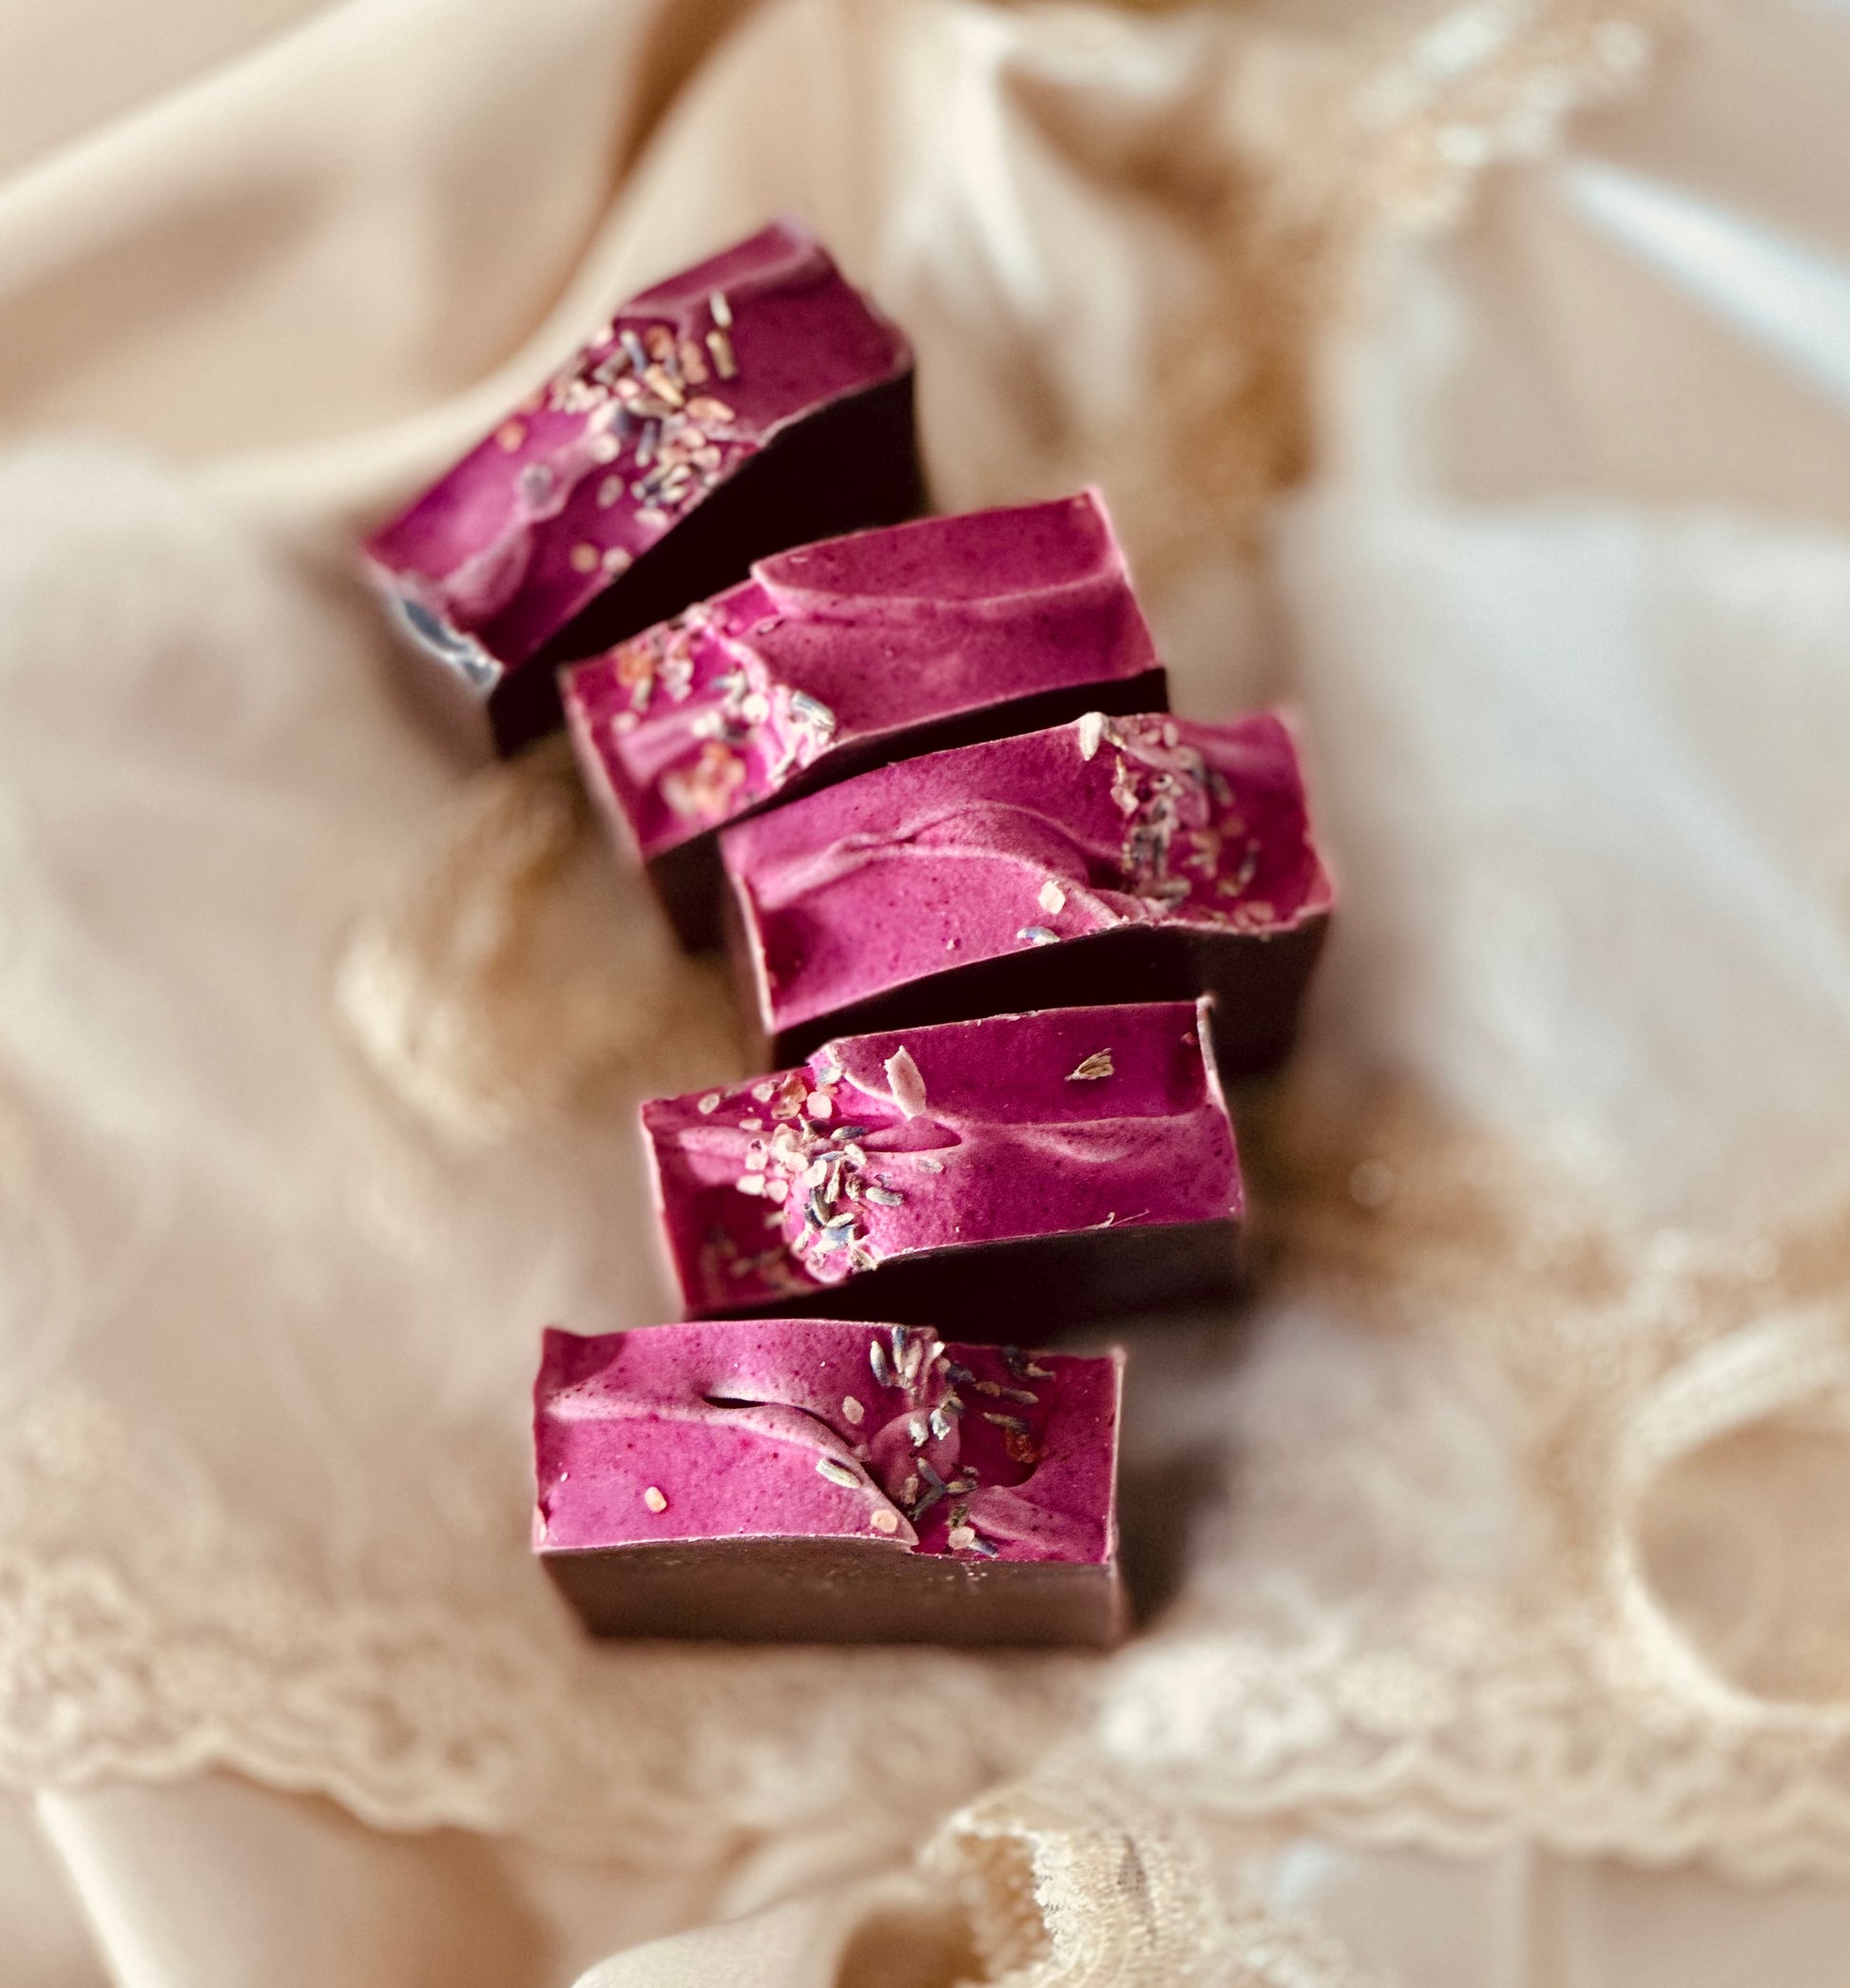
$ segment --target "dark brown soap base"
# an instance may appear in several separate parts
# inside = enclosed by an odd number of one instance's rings
[[[739,1641],[1109,1648],[1124,1634],[1125,1610],[1114,1567],[920,1554],[884,1541],[780,1537],[640,1544],[542,1554],[543,1564],[592,1632],[605,1636]]]
[[[926,496],[915,434],[913,373],[903,375],[836,401],[796,421],[720,484],[532,657],[507,672],[486,699],[487,726],[496,751],[507,757],[559,727],[562,721],[558,667],[601,651],[744,579],[754,560],[818,539],[905,521],[925,510]]]
[[[907,1324],[954,1323],[958,1338],[980,1343],[1030,1343],[1072,1325],[1130,1313],[1177,1310],[1229,1302],[1240,1292],[1239,1225],[1228,1221],[1102,1228],[951,1247],[890,1259],[836,1285],[814,1286],[774,1303],[713,1309],[702,1315],[713,1318],[779,1316],[859,1319],[867,1316]]]
[[[1161,926],[1130,926],[948,969],[777,1033],[764,1048],[768,1067],[783,1068],[800,1061],[829,1039],[1035,1010],[1215,996],[1213,1046],[1219,1071],[1229,1080],[1275,1068],[1292,1046],[1304,991],[1325,940],[1328,917],[1319,916],[1273,937],[1246,933],[1204,933]],[[757,993],[737,914],[729,921],[734,972],[745,1013],[757,1010]]]
[[[845,745],[829,752],[768,799],[662,855],[647,866],[649,878],[683,947],[692,952],[716,947],[725,939],[729,895],[717,843],[721,830],[777,806],[895,761],[1070,723],[1091,710],[1121,716],[1168,709],[1167,673],[1160,666],[1130,678],[1060,686]],[[839,1031],[828,1028],[809,1033],[812,1048]],[[618,823],[619,840],[627,840],[627,829]]]

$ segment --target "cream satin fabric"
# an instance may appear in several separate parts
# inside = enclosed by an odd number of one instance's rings
[[[75,431],[0,462],[0,1313],[9,1424],[73,1475],[31,1477],[7,1535],[55,1541],[75,1525],[46,1483],[180,1515],[159,1545],[176,1581],[260,1541],[342,1602],[441,1574],[484,1617],[520,1625],[404,1664],[408,1718],[453,1691],[453,1762],[415,1749],[400,1781],[357,1716],[349,1759],[321,1746],[327,1702],[304,1692],[302,1751],[275,1711],[304,1673],[279,1647],[270,1704],[204,1637],[148,1653],[222,1720],[165,1755],[125,1708],[105,1785],[31,1798],[37,1841],[1,1837],[8,1981],[920,1984],[1013,1964],[1040,1982],[1351,1978],[1352,1964],[1436,1985],[1840,1980],[1850,1896],[1779,1851],[1780,1882],[1748,1890],[1572,1855],[1559,1817],[1497,1816],[1500,1848],[1453,1830],[1458,1855],[1364,1845],[1447,1838],[1417,1793],[1242,1801],[1183,1713],[1214,1680],[1221,1596],[1301,1572],[1334,1623],[1357,1580],[1364,1535],[1455,1584],[1508,1550],[1514,1416],[1454,1348],[1401,1344],[1357,1328],[1325,1293],[1278,1308],[1248,1368],[1155,1341],[1140,1405],[1140,1469],[1273,1434],[1331,1461],[1302,1506],[1262,1498],[1230,1535],[1200,1536],[1185,1599],[1147,1651],[1011,1673],[896,1660],[895,1698],[950,1713],[907,1801],[870,1796],[825,1713],[857,1733],[863,1672],[833,1659],[774,1661],[762,1673],[690,1656],[586,1668],[519,1554],[517,1401],[531,1325],[643,1318],[658,1303],[622,1126],[627,1097],[731,1054],[710,984],[687,977],[544,772],[469,780],[400,716],[382,673],[382,643],[339,574],[355,524],[402,495],[646,277],[791,206],[910,327],[920,349],[926,446],[940,502],[1009,498],[1100,475],[1122,514],[1184,702],[1209,711],[1287,683],[1307,704],[1348,890],[1312,1057],[1339,1089],[1360,1067],[1412,1079],[1467,1119],[1640,1219],[1709,1234],[1839,1187],[1850,1031],[1840,772],[1850,732],[1850,16],[1822,0],[1703,12],[1668,41],[1647,88],[1552,145],[1555,118],[1598,71],[1587,10],[1436,9],[1451,21],[1420,44],[1400,22],[1324,9],[1147,16],[912,0],[362,0],[315,12],[280,4],[17,10],[0,21],[0,425],[20,439]],[[1829,1396],[1676,1469],[1640,1547],[1687,1644],[1669,1646],[1728,1712],[1727,1690],[1825,1703],[1844,1694],[1840,1417]],[[1148,1786],[1121,1812],[1101,1793],[945,1812],[1088,1728]],[[1657,1860],[1728,1859],[1729,1789],[1682,1833],[1643,1806],[1583,1840]],[[46,1691],[36,1659],[132,1666],[133,1624],[0,1654],[10,1692]],[[584,1708],[585,1790],[530,1747],[550,1700]],[[1304,215],[1339,242],[1354,289],[1304,279]],[[1369,135],[1418,123],[1409,90],[1481,117],[1404,145]],[[1275,519],[1262,506],[1311,433],[1319,474]],[[1396,222],[1472,203],[1455,236],[1409,240]],[[125,1478],[109,1475],[125,1426],[154,1442]],[[1763,1788],[1739,1789],[1742,1843],[1761,1843]],[[1126,1906],[1128,1843],[1148,1874],[1146,1918]],[[674,1721],[710,1693],[706,1758]],[[1524,89],[1498,86],[1495,35],[1511,35]],[[1478,184],[1487,152],[1539,150]]]

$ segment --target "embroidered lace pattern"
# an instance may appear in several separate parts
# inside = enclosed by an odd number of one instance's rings
[[[987,1979],[997,1988],[1367,1988],[1367,1980],[1344,1950],[1308,1926],[1274,1914],[1243,1889],[1230,1897],[1214,1882],[1206,1851],[1189,1824],[1091,1769],[1081,1777],[1055,1770],[1036,1782],[987,1795],[949,1820],[922,1855],[922,1868],[960,1898]]]
[[[1850,1216],[1841,1205],[1783,1233],[1725,1243],[1676,1231],[1627,1238],[1602,1220],[1593,1195],[1485,1142],[1440,1135],[1404,1106],[1384,1112],[1368,1139],[1313,1153],[1287,1134],[1274,1193],[1282,1332],[1312,1329],[1319,1310],[1367,1321],[1387,1361],[1438,1350],[1490,1389],[1518,1464],[1508,1485],[1479,1477],[1455,1538],[1442,1537],[1445,1491],[1434,1481],[1435,1423],[1397,1380],[1333,1416],[1304,1397],[1315,1361],[1275,1393],[1261,1377],[1248,1414],[1243,1550],[1210,1567],[1169,1629],[1132,1651],[1110,1686],[1098,1727],[1108,1755],[1154,1774],[1178,1799],[1232,1814],[1298,1812],[1332,1832],[1462,1849],[1520,1828],[1567,1851],[1611,1851],[1652,1862],[1705,1855],[1742,1877],[1850,1870],[1850,1680],[1840,1597],[1819,1592],[1781,1618],[1751,1595],[1730,1603],[1724,1623],[1661,1584],[1652,1548],[1654,1496],[1686,1464],[1756,1426],[1792,1419],[1834,1434],[1850,1403]],[[1345,1535],[1346,1599],[1320,1590],[1310,1541]],[[1780,1542],[1761,1536],[1755,1550],[1777,1563]],[[1802,1513],[1768,1518],[1802,1533]]]

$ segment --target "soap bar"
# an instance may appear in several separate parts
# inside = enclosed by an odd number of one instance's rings
[[[1110,1645],[1123,1631],[1113,1502],[1121,1356],[1036,1355],[942,1341],[932,1328],[800,1318],[660,1326],[588,1339],[549,1331],[535,1391],[535,1552],[591,1631],[607,1635],[887,1643]]]
[[[736,910],[736,958],[746,1002],[779,1063],[802,1055],[831,1034],[918,1026],[1012,1010],[1215,994],[1216,1056],[1225,1075],[1261,1071],[1285,1054],[1328,922],[1333,892],[1312,835],[1297,747],[1287,724],[1268,712],[1209,725],[1158,714],[1106,716],[893,764],[728,829],[721,845]]]
[[[621,842],[646,864],[684,939],[697,945],[714,938],[722,888],[712,832],[754,810],[895,758],[1055,723],[1093,707],[1121,712],[1166,706],[1166,684],[1101,498],[1093,491],[1054,502],[924,520],[782,552],[758,562],[748,582],[568,672],[563,696],[581,767]]]
[[[742,578],[757,556],[826,534],[901,519],[923,507],[913,419],[913,358],[906,338],[840,277],[822,246],[795,223],[780,222],[632,299],[571,362],[365,547],[372,572],[415,642],[483,704],[494,743],[508,753],[558,724],[557,664],[595,652]]]
[[[1235,1237],[1243,1204],[1232,1129],[1211,1056],[1205,1001],[1057,1010],[831,1040],[802,1064],[761,1078],[643,1106],[663,1239],[688,1317],[763,1313],[888,1317],[917,1324],[954,1319],[963,1338],[1011,1341],[1044,1336],[1070,1321],[1227,1297],[1236,1285]]]

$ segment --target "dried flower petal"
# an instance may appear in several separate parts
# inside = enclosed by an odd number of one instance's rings
[[[908,1119],[923,1115],[928,1108],[927,1092],[922,1076],[910,1052],[902,1045],[894,1054],[885,1060],[884,1069],[892,1097]]]

